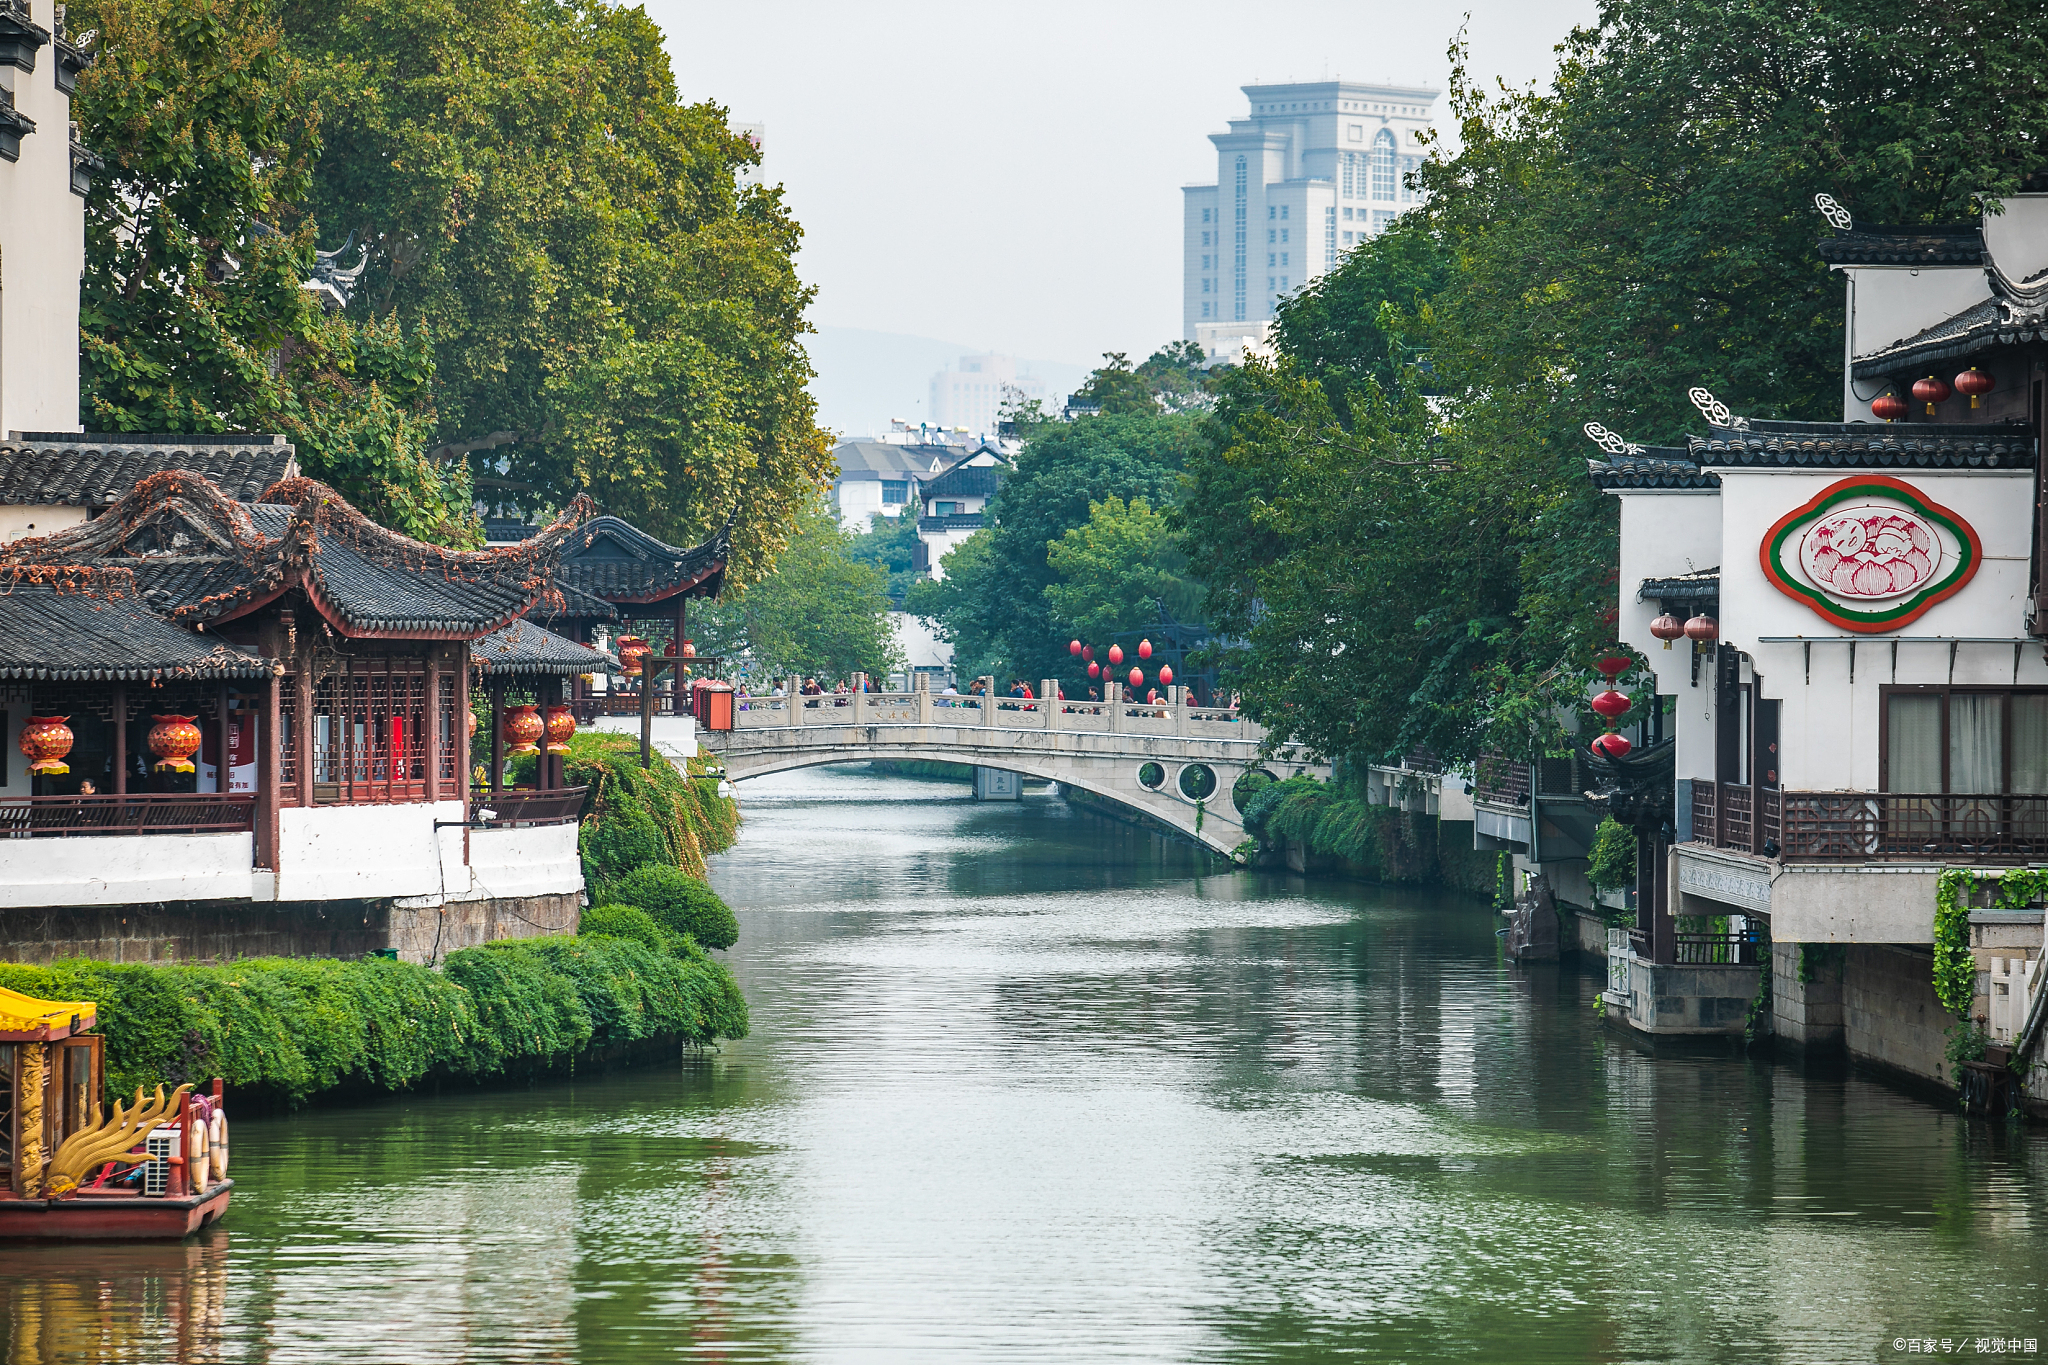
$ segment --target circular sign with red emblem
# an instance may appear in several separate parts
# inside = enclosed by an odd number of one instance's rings
[[[1982,561],[1982,545],[1973,527],[1957,513],[1926,498],[1911,485],[1889,476],[1867,475],[1842,479],[1783,517],[1766,534],[1759,551],[1763,572],[1777,589],[1802,602],[1831,623],[1851,631],[1879,633],[1899,629],[1966,585]]]

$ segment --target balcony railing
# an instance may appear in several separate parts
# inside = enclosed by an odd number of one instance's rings
[[[19,797],[0,799],[0,835],[11,838],[220,833],[252,831],[256,796],[249,794],[149,794]]]
[[[1488,804],[1507,806],[1528,806],[1532,785],[1532,774],[1529,764],[1511,762],[1498,755],[1484,755],[1477,764],[1473,794],[1475,799]]]
[[[472,824],[490,828],[556,825],[574,823],[579,819],[588,787],[578,787],[543,790],[521,789],[472,793],[470,807]]]
[[[1788,792],[1784,794],[1783,858],[1809,862],[1924,861],[2011,864],[2048,860],[2048,795],[1870,793],[1866,792]]]
[[[1781,844],[1783,793],[1775,788],[1756,789],[1746,784],[1709,782],[1696,780],[1692,784],[1692,827],[1694,840],[1714,847],[1761,855]],[[1757,818],[1757,796],[1762,797],[1761,826]]]

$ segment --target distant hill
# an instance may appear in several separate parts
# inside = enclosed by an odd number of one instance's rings
[[[997,348],[861,329],[825,326],[805,341],[817,376],[809,386],[819,405],[818,424],[843,436],[864,436],[886,430],[893,417],[913,422],[928,420],[929,383],[934,372],[951,368],[962,355],[986,353]],[[1050,395],[1064,396],[1082,383],[1093,365],[1021,359],[1024,367],[1046,386]]]

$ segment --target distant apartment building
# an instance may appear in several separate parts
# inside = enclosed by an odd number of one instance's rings
[[[1042,382],[1022,372],[1015,357],[993,354],[963,356],[957,363],[957,368],[934,373],[930,383],[930,422],[939,427],[985,437],[997,432],[998,417],[1010,391],[1025,399],[1045,400],[1046,391]]]
[[[1262,341],[1278,301],[1336,265],[1343,252],[1377,233],[1420,198],[1404,181],[1424,156],[1422,133],[1431,126],[1436,90],[1330,81],[1242,87],[1250,102],[1250,118],[1231,120],[1228,132],[1210,135],[1219,159],[1216,183],[1184,186],[1184,334],[1213,358],[1234,360]]]

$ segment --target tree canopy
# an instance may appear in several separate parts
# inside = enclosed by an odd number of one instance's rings
[[[1332,753],[1378,758],[1423,742],[1454,761],[1494,748],[1525,754],[1565,744],[1562,720],[1584,707],[1592,658],[1614,639],[1615,512],[1585,479],[1583,423],[1596,420],[1638,442],[1673,441],[1696,423],[1685,392],[1704,385],[1741,414],[1806,419],[1840,418],[1843,288],[1818,258],[1814,194],[1827,191],[1867,221],[1929,222],[1973,213],[1980,197],[2019,189],[2048,153],[2048,49],[2031,6],[2007,1],[1973,11],[1967,42],[1940,16],[1862,1],[1785,0],[1734,9],[1700,0],[1609,0],[1596,24],[1569,35],[1550,88],[1487,94],[1470,81],[1457,46],[1451,103],[1461,143],[1415,172],[1428,201],[1280,308],[1274,363],[1248,365],[1223,382],[1212,441],[1193,447],[1190,494],[1175,522],[1218,625],[1246,644],[1230,661],[1251,713]]]
[[[901,663],[887,617],[886,574],[879,568],[851,557],[851,537],[839,527],[831,510],[815,498],[797,516],[795,533],[777,558],[774,572],[692,613],[692,627],[702,652],[725,657],[745,656],[752,661],[751,673],[756,679],[814,675],[828,685],[857,671],[884,677]]]
[[[109,162],[89,201],[82,396],[92,425],[119,431],[282,430],[298,444],[302,463],[390,525],[436,540],[475,540],[469,456],[485,492],[532,515],[583,493],[663,538],[693,544],[738,506],[732,581],[759,577],[793,529],[795,511],[830,478],[830,457],[804,385],[811,372],[801,344],[810,294],[792,269],[800,231],[774,188],[741,182],[760,155],[715,105],[680,103],[657,28],[644,12],[604,0],[488,0],[457,6],[250,0],[87,0],[72,7],[71,27],[99,29],[100,51],[74,103],[86,142]],[[317,243],[366,265],[345,316],[326,316],[304,288]]]

